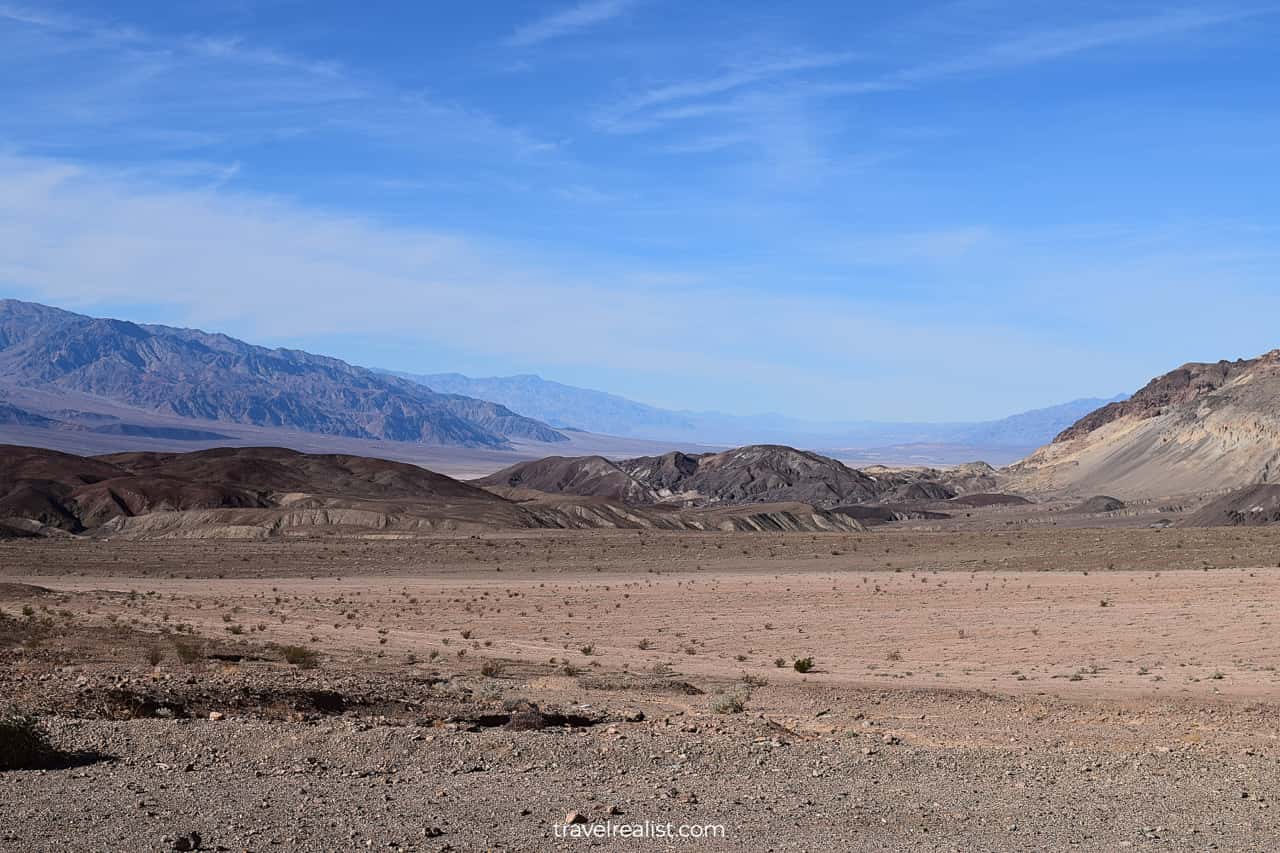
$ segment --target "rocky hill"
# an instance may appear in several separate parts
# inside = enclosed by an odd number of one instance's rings
[[[490,488],[520,488],[555,494],[608,497],[636,505],[720,506],[793,501],[829,508],[880,500],[942,500],[974,488],[989,488],[995,481],[993,469],[979,462],[952,470],[875,468],[874,472],[859,471],[823,455],[779,445],[751,445],[716,453],[693,455],[677,452],[614,462],[600,457],[555,457],[516,464],[474,482]]]
[[[279,448],[220,448],[190,453],[124,453],[90,459],[46,449],[0,445],[0,535],[105,534],[138,537],[261,537],[319,529],[345,529],[391,531],[614,528],[688,530],[861,530],[859,520],[794,502],[701,510],[669,507],[636,508],[609,498],[547,495],[540,492],[502,496],[410,464],[350,455],[310,454]]]
[[[543,423],[517,414],[502,405],[462,396],[438,393],[419,384],[301,351],[258,347],[220,334],[90,317],[30,303],[4,299],[0,304],[0,389],[18,389],[81,395],[155,413],[202,421],[258,425],[336,436],[468,447],[508,448],[511,438],[553,443],[566,437]]]
[[[1055,491],[1083,496],[1100,493],[1125,498],[1223,490],[1276,481],[1280,470],[1280,349],[1253,359],[1187,364],[1155,379],[1126,401],[1111,403],[1083,417],[1046,446],[1009,470],[1012,488],[1025,491]]]
[[[1232,491],[1207,503],[1191,515],[1179,522],[1179,526],[1189,527],[1255,526],[1268,525],[1280,522],[1280,485],[1270,484],[1259,484]]]
[[[547,493],[610,498],[631,504],[643,505],[656,503],[659,497],[654,490],[609,460],[595,455],[580,457],[563,457],[555,456],[516,464],[478,481],[479,485],[498,486],[527,489]]]

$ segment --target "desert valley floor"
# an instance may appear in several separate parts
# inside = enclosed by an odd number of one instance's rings
[[[1280,815],[1269,808],[1280,779],[1280,642],[1274,622],[1280,593],[1280,531],[1270,528],[1061,527],[994,512],[947,529],[908,525],[855,534],[595,531],[422,535],[404,538],[333,534],[260,541],[56,539],[0,542],[0,691],[42,717],[61,755],[45,769],[0,773],[0,849],[171,850],[377,849],[430,850],[648,849],[899,850],[1179,848],[1264,849],[1280,836]],[[653,823],[724,829],[723,839],[567,838],[570,812],[590,827]]]

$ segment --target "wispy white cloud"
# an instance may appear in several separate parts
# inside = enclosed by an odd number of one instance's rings
[[[183,39],[183,46],[195,53],[214,59],[222,59],[262,66],[275,67],[304,72],[318,77],[337,78],[346,76],[340,64],[330,60],[314,60],[289,54],[275,49],[251,44],[241,36],[200,36]]]
[[[620,101],[601,111],[594,120],[599,128],[614,132],[626,132],[644,129],[663,119],[667,113],[676,111],[657,112],[659,108],[675,103],[692,101],[741,89],[755,84],[805,72],[832,68],[846,64],[856,57],[851,53],[800,53],[785,57],[735,65],[714,76],[679,81],[651,88]]]
[[[506,40],[506,44],[515,47],[530,47],[550,40],[575,34],[619,17],[635,5],[636,0],[584,0],[578,4],[549,13],[518,28]]]
[[[806,71],[833,72],[859,58],[871,62],[871,57],[852,54],[812,54],[736,68],[716,76],[675,81],[631,96],[598,111],[594,124],[603,131],[630,133],[656,130],[670,124],[736,116],[748,118],[783,101],[802,103],[897,91],[965,76],[989,74],[1062,60],[1106,48],[1185,35],[1276,11],[1271,7],[1237,8],[1178,9],[1139,17],[1094,21],[1076,25],[1007,34],[973,50],[938,59],[920,62],[857,79],[833,73],[796,82],[793,76]],[[667,150],[680,149],[678,143],[666,146]]]
[[[726,133],[701,135],[663,145],[660,149],[665,152],[675,154],[706,154],[720,151],[747,143],[752,140],[752,135],[743,132]]]
[[[98,20],[10,3],[0,3],[0,19],[23,25],[50,31],[88,35],[100,40],[120,43],[145,41],[146,37],[141,31],[132,26],[103,22]]]
[[[872,237],[858,236],[840,242],[830,250],[832,257],[855,268],[866,265],[889,267],[899,267],[917,262],[936,264],[952,263],[978,250],[1000,244],[1000,239],[994,230],[986,226],[969,225],[957,227]]]
[[[321,77],[336,78],[344,75],[339,64],[330,60],[315,60],[254,43],[240,35],[192,35],[160,36],[133,25],[116,23],[89,17],[56,13],[8,3],[0,3],[0,19],[50,32],[87,38],[101,45],[128,46],[132,49],[151,50],[168,55],[176,54],[293,70]]]
[[[107,20],[34,11],[0,1],[0,35],[8,28],[25,51],[21,63],[14,59],[13,71],[55,63],[66,70],[43,78],[40,88],[11,88],[0,99],[13,118],[4,131],[7,141],[40,140],[36,147],[48,150],[50,140],[65,148],[90,139],[97,145],[137,143],[161,160],[185,154],[198,161],[202,149],[331,133],[358,135],[368,143],[425,151],[463,148],[473,158],[478,151],[497,150],[515,158],[554,152],[558,146],[477,108],[419,90],[407,90],[334,60],[295,53],[235,34],[161,33]],[[6,61],[0,53],[0,76],[6,72]]]
[[[1274,14],[1276,9],[1219,7],[1213,8],[1190,8],[1162,11],[1152,15],[1111,20],[1092,21],[1077,25],[1016,34],[970,53],[906,68],[887,75],[883,82],[913,83],[936,80],[960,75],[985,73],[1054,61],[1109,47],[1188,34],[1263,14]]]
[[[1043,329],[1002,324],[995,295],[977,305],[940,297],[933,306],[885,301],[892,292],[873,278],[860,285],[851,266],[841,288],[801,298],[751,280],[771,277],[751,270],[702,270],[574,256],[530,258],[520,249],[487,239],[421,228],[396,227],[250,193],[172,187],[53,161],[0,157],[0,289],[83,310],[105,305],[146,304],[149,316],[284,343],[331,335],[427,341],[436,348],[520,367],[634,371],[639,364],[650,377],[679,377],[671,404],[738,407],[743,377],[771,388],[770,406],[839,417],[873,412],[923,418],[942,410],[975,415],[974,405],[1016,407],[1044,392],[1045,373],[1127,382],[1114,374],[1115,354],[1104,345],[1062,342]],[[1213,269],[1221,296],[1212,311],[1252,318],[1231,327],[1240,341],[1272,334],[1267,320],[1280,307],[1265,270],[1277,255],[1197,253],[1180,233],[1151,241],[1140,255],[1121,250],[1113,267],[1098,257],[1081,264],[1074,237],[1046,257],[983,229],[961,227],[874,241],[857,237],[846,245],[896,264],[894,282],[911,282],[913,257],[937,264],[1016,258],[1009,267],[966,266],[961,273],[983,280],[1028,311],[1080,310],[1071,315],[1103,340],[1121,340],[1169,356],[1136,331],[1117,337],[1114,325],[1140,313],[1163,341],[1190,323],[1181,299],[1202,291],[1206,269]],[[1127,302],[1116,316],[1090,307],[1104,298]],[[454,364],[385,365],[430,370]],[[1070,306],[1059,305],[1064,286],[1075,295]],[[910,401],[900,393],[904,375],[912,386]],[[963,351],[963,360],[938,357]]]
[[[610,192],[592,186],[581,184],[571,184],[559,188],[555,190],[556,195],[568,201],[587,204],[616,204],[624,202],[627,198],[626,194]]]

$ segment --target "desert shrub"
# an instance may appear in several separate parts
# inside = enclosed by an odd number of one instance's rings
[[[780,668],[784,668],[786,665],[786,661],[783,657],[779,657],[774,660],[775,667]]]
[[[486,659],[481,666],[481,674],[487,677],[495,678],[501,676],[505,669],[505,664],[501,661],[494,659]]]
[[[715,713],[724,714],[734,714],[744,712],[746,705],[745,697],[739,694],[731,694],[723,697],[713,704],[712,708]]]
[[[280,646],[281,654],[286,662],[304,669],[312,669],[318,665],[319,655],[313,650],[302,646],[290,645]]]
[[[814,665],[814,661],[812,657],[796,659],[793,666],[797,672],[804,673],[811,671]]]
[[[191,664],[203,659],[203,648],[201,642],[194,640],[190,640],[174,639],[174,645],[176,654],[181,663],[186,664]]]
[[[0,770],[27,769],[38,768],[50,759],[55,753],[37,719],[33,716],[12,711],[0,713]]]

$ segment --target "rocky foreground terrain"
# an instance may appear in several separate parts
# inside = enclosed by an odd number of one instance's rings
[[[1193,529],[1111,526],[1006,525],[1028,509],[992,506],[945,530],[916,523],[864,533],[577,531],[375,538],[354,534],[218,543],[67,538],[0,542],[0,693],[48,739],[23,768],[0,771],[0,850],[504,850],[579,849],[872,850],[1267,849],[1280,832],[1273,801],[1280,778],[1280,678],[1274,619],[1280,534],[1272,527]],[[572,837],[649,823],[722,839]]]

